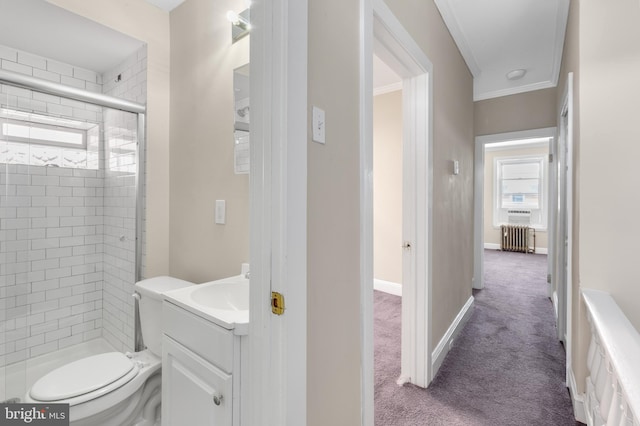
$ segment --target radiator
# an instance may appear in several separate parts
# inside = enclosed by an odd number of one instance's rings
[[[535,253],[535,229],[525,225],[501,225],[501,251],[510,251],[528,253]]]

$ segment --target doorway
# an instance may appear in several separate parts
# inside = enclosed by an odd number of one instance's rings
[[[361,277],[363,370],[362,381],[363,424],[373,424],[373,264],[373,191],[371,177],[373,167],[372,118],[372,59],[374,53],[396,73],[402,78],[403,144],[402,258],[402,337],[401,376],[398,383],[409,383],[426,388],[432,379],[431,342],[431,218],[430,202],[432,181],[430,174],[432,169],[432,64],[384,2],[375,2],[371,7],[371,19],[369,29],[373,35],[372,40],[365,36],[362,59],[365,78],[361,81],[363,97],[361,101],[362,130],[361,137],[361,206],[362,240]]]
[[[493,242],[485,240],[485,228],[496,228],[499,224],[501,218],[485,217],[489,214],[486,210],[486,205],[497,206],[493,199],[489,203],[488,197],[493,197],[486,188],[493,189],[497,184],[492,181],[493,173],[486,177],[485,166],[487,162],[494,163],[494,158],[500,155],[493,152],[487,161],[486,148],[492,146],[496,149],[515,149],[519,146],[542,144],[552,149],[556,133],[556,127],[506,133],[476,137],[475,156],[474,205],[474,270],[473,289],[484,289],[484,251],[485,247],[494,248],[499,248],[500,242],[498,238]],[[548,213],[554,210],[551,204],[545,209],[544,213],[540,212],[537,219],[543,222],[545,229],[549,222]],[[496,212],[495,214],[503,213],[504,219],[508,221],[509,208],[502,212]],[[514,151],[503,151],[511,154],[506,156],[512,159]],[[554,200],[554,195],[550,193],[548,197],[550,201]],[[490,171],[495,168],[498,164],[490,164]],[[539,187],[546,192],[546,185]],[[548,179],[553,179],[552,173]],[[494,214],[494,209],[488,209]],[[512,210],[525,210],[513,208]],[[550,235],[554,232],[551,228]]]

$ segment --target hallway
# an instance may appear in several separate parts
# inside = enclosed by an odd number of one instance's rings
[[[565,369],[564,350],[556,339],[552,305],[546,294],[546,256],[485,250],[485,290],[474,291],[475,309],[468,323],[458,337],[429,389],[425,390],[408,384],[400,388],[394,383],[400,374],[400,297],[375,291],[374,302],[375,352],[375,424],[379,426],[418,425],[580,425],[574,419],[568,391],[564,384]]]

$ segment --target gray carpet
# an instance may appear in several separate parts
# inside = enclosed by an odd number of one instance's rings
[[[375,365],[375,422],[376,426],[418,425],[581,425],[574,420],[570,397],[564,383],[565,367],[564,350],[556,338],[552,304],[546,294],[546,256],[486,250],[485,255],[485,290],[474,291],[475,309],[469,321],[458,337],[429,389],[422,389],[412,385],[399,386],[395,383],[400,374],[400,297],[376,291],[374,298]]]

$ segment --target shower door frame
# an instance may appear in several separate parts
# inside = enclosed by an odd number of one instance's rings
[[[136,189],[136,233],[135,256],[135,274],[134,281],[136,282],[142,279],[142,271],[144,190],[145,162],[143,155],[146,151],[146,136],[145,132],[146,120],[146,105],[115,97],[68,86],[5,70],[0,70],[0,84],[5,84],[55,96],[59,96],[99,106],[136,114],[137,118],[136,179],[135,185]],[[143,349],[139,320],[138,307],[136,303],[134,312],[135,326],[135,351]]]

